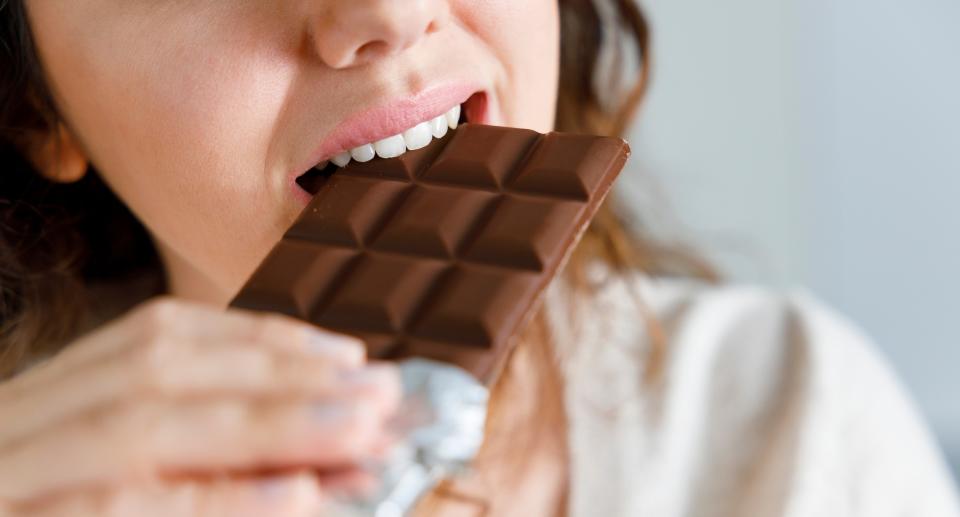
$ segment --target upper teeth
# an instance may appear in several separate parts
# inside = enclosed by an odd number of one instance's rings
[[[329,157],[329,161],[341,167],[347,165],[352,159],[361,162],[366,162],[377,156],[384,158],[390,158],[398,156],[409,150],[419,149],[428,145],[432,138],[441,138],[447,133],[448,129],[456,129],[460,118],[461,106],[457,105],[445,113],[427,121],[422,122],[398,134],[374,142],[361,145],[338,153]],[[327,165],[328,159],[316,164],[316,168],[322,168]]]

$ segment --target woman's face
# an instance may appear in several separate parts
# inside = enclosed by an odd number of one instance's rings
[[[107,182],[149,229],[167,267],[171,288],[179,295],[225,304],[306,204],[310,196],[297,185],[295,178],[335,152],[395,135],[469,100],[463,108],[469,121],[547,130],[552,127],[557,85],[559,34],[556,0],[292,0],[268,2],[260,0],[27,0],[30,23],[50,88],[73,137]]]

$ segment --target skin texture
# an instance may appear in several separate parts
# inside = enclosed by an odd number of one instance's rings
[[[380,454],[391,443],[386,423],[397,407],[400,392],[395,369],[385,365],[364,365],[362,344],[353,339],[312,328],[290,318],[230,311],[171,298],[158,298],[71,344],[64,352],[0,386],[0,516],[161,515],[305,515],[322,502],[322,485],[326,492],[363,490],[371,481],[354,465]],[[254,480],[237,474],[266,469],[280,471],[276,478]],[[289,490],[300,495],[292,499],[271,497]]]
[[[0,515],[309,515],[332,491],[361,489],[369,480],[350,466],[383,450],[391,441],[385,423],[395,409],[399,388],[393,368],[364,362],[360,343],[282,317],[221,310],[305,205],[292,180],[320,142],[339,122],[386,99],[411,96],[441,81],[466,80],[482,85],[489,99],[489,122],[546,131],[552,128],[557,87],[559,28],[555,1],[471,0],[316,0],[211,2],[206,0],[27,0],[28,15],[45,74],[64,123],[49,135],[39,135],[26,151],[38,169],[50,179],[67,182],[82,177],[90,163],[147,227],[160,252],[174,298],[150,302],[70,345],[65,353],[0,387],[0,421],[20,423],[0,430]],[[551,446],[543,454],[485,443],[486,451],[508,451],[515,460],[508,476],[498,471],[496,458],[483,461],[485,485],[499,487],[495,515],[543,515],[554,511],[560,441],[540,438]],[[527,408],[536,406],[526,372],[532,360],[520,354],[512,362],[511,407],[501,412],[504,429],[520,428]],[[269,481],[170,474],[182,472],[198,474],[298,465],[310,467],[316,474],[287,469]],[[511,491],[539,494],[522,505]],[[40,465],[62,465],[55,477]],[[74,462],[62,460],[66,453],[79,454]],[[104,450],[92,460],[82,452]],[[429,514],[444,514],[442,501]]]
[[[359,0],[264,2],[257,0],[210,2],[203,0],[163,0],[158,2],[110,0],[46,0],[29,2],[28,9],[47,79],[78,148],[149,229],[163,255],[174,295],[225,305],[303,207],[303,199],[294,195],[290,174],[337,123],[383,99],[413,94],[440,80],[474,79],[489,89],[493,122],[545,131],[552,127],[557,83],[558,32],[556,6],[551,2],[417,0],[413,2]]]

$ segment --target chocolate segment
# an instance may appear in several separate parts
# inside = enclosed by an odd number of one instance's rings
[[[393,359],[417,355],[454,363],[488,381],[493,378],[523,325],[530,318],[551,278],[560,270],[630,155],[626,142],[615,138],[555,133],[543,135],[529,130],[466,124],[428,146],[391,159],[350,164],[332,175],[233,300],[231,306],[285,313],[329,329],[358,336],[366,341],[370,357]]]

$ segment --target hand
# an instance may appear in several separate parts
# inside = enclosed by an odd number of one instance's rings
[[[395,368],[388,365],[365,364],[363,343],[354,338],[324,331],[287,317],[236,310],[222,310],[162,297],[147,303],[68,346],[62,353],[0,385],[0,515],[180,515],[314,515],[325,491],[355,487],[369,482],[355,466],[385,450],[391,440],[383,425],[398,405],[400,388]]]

